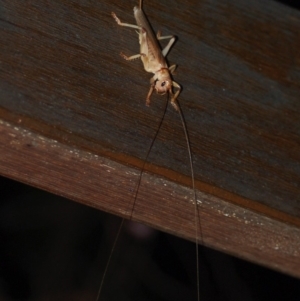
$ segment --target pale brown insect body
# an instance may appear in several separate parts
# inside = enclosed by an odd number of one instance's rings
[[[168,66],[165,57],[175,41],[175,36],[161,36],[159,31],[156,37],[141,7],[143,1],[140,1],[139,7],[134,7],[134,15],[137,25],[125,23],[122,23],[118,17],[113,12],[112,15],[118,24],[118,25],[138,29],[140,48],[140,53],[129,57],[121,53],[121,56],[127,60],[132,60],[140,57],[144,65],[146,71],[154,74],[150,81],[151,86],[146,99],[146,104],[150,105],[150,97],[155,89],[157,93],[162,94],[169,93],[171,97],[171,103],[176,110],[178,110],[178,106],[176,101],[181,89],[179,84],[172,80],[170,73],[173,73],[177,65]],[[158,41],[163,39],[170,39],[170,40],[166,47],[162,51],[158,42]],[[173,92],[173,87],[177,90],[175,94]]]

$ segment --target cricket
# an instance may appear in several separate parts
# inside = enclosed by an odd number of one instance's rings
[[[115,13],[111,13],[118,25],[138,29],[140,48],[140,53],[129,57],[120,52],[122,57],[127,60],[133,60],[139,58],[142,60],[145,71],[155,74],[150,80],[150,88],[146,100],[146,105],[150,106],[150,98],[154,90],[158,93],[162,95],[166,93],[169,93],[171,97],[171,103],[176,110],[180,110],[177,103],[177,98],[180,92],[181,88],[179,84],[172,80],[170,73],[173,73],[176,68],[176,65],[168,66],[165,58],[175,41],[175,36],[161,36],[160,32],[155,36],[149,23],[142,9],[142,0],[140,0],[139,7],[134,7],[134,15],[137,25],[125,23],[122,23]],[[164,39],[170,39],[170,40],[166,47],[162,51],[157,40],[162,40]],[[178,90],[173,95],[173,87]]]
[[[195,206],[195,229],[196,263],[197,291],[197,301],[200,301],[199,284],[199,269],[198,265],[199,261],[198,250],[198,212],[192,156],[189,138],[187,129],[183,114],[178,102],[177,99],[181,91],[181,86],[171,78],[176,68],[176,64],[169,67],[165,58],[169,52],[176,39],[176,37],[172,35],[162,36],[159,30],[156,35],[155,35],[142,8],[142,0],[139,0],[139,6],[134,6],[134,17],[136,21],[136,24],[125,23],[120,20],[114,12],[111,13],[113,18],[119,26],[127,27],[135,29],[139,37],[140,53],[134,55],[128,56],[121,52],[120,55],[126,60],[130,61],[136,59],[141,58],[145,71],[154,74],[150,81],[150,88],[146,98],[146,105],[149,106],[151,96],[154,90],[161,95],[168,94],[172,106],[179,113],[186,140],[191,172],[191,181],[193,192],[193,199]],[[124,218],[117,233],[117,234],[107,263],[104,272],[96,300],[100,300],[100,297],[106,273],[123,224]],[[168,40],[169,40],[168,44],[162,49],[159,43],[160,40]],[[177,91],[174,94],[173,89]],[[143,171],[142,169],[140,179]],[[138,197],[136,193],[135,198]]]

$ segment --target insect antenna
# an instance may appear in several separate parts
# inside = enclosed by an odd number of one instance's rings
[[[142,177],[145,167],[146,163],[148,162],[148,158],[150,154],[152,149],[160,130],[163,123],[164,119],[167,109],[168,105],[168,101],[167,101],[164,108],[163,114],[161,118],[155,134],[151,142],[150,147],[149,147],[140,172],[139,178],[136,189],[133,203],[131,211],[130,218],[129,219],[131,220],[134,210],[134,209],[138,194],[140,185],[141,183]]]
[[[165,106],[164,111],[159,123],[158,127],[149,147],[141,169],[139,173],[139,176],[135,191],[134,197],[133,200],[133,204],[128,205],[127,209],[128,209],[130,205],[132,209],[129,216],[129,220],[131,220],[133,215],[134,209],[138,195],[140,185],[141,185],[142,176],[145,169],[145,166],[147,162],[152,149],[156,139],[162,126],[167,109],[168,105],[168,101],[167,99]],[[100,297],[103,287],[107,272],[111,262],[113,254],[120,236],[125,220],[125,218],[122,218],[115,238],[112,246],[111,251],[104,270],[99,289],[97,294],[96,301],[100,301]]]
[[[178,111],[181,121],[186,140],[186,143],[188,151],[190,167],[192,182],[193,196],[195,204],[195,232],[196,264],[196,268],[197,290],[197,300],[200,301],[200,285],[199,264],[199,257],[198,236],[198,232],[200,233],[200,237],[202,241],[202,232],[200,218],[199,209],[197,205],[197,199],[195,186],[194,169],[192,158],[192,154],[191,150],[190,141],[187,129],[186,124],[182,110],[177,99],[174,99],[176,106],[176,110]],[[199,227],[199,232],[198,229],[198,225]]]

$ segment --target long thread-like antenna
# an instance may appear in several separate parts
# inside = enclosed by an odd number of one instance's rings
[[[201,225],[199,217],[199,213],[197,203],[197,199],[195,187],[194,170],[192,158],[192,154],[191,150],[190,141],[186,125],[182,111],[178,102],[175,98],[174,100],[175,104],[175,107],[178,112],[179,113],[182,125],[185,135],[188,152],[189,156],[190,168],[191,172],[192,184],[195,206],[195,236],[196,258],[196,264],[197,266],[196,271],[197,277],[196,275],[197,281],[197,300],[200,301],[200,284],[199,265],[199,258],[198,237],[198,221],[199,219],[199,224],[200,232],[201,234]]]
[[[140,185],[141,183],[143,173],[149,156],[159,132],[161,127],[167,110],[168,102],[169,101],[167,101],[165,106],[163,115],[160,122],[155,134],[149,147],[139,175],[139,179],[136,186],[133,204],[128,205],[127,210],[129,207],[129,205],[131,205],[131,211],[129,216],[129,220],[131,220],[133,215],[134,209],[138,194]],[[107,272],[111,262],[119,237],[124,224],[125,219],[123,217],[122,219],[118,229],[111,251],[106,265],[104,271],[101,281],[99,289],[97,294],[96,301],[100,301],[99,300],[103,287]]]
[[[132,216],[137,198],[138,194],[138,193],[142,178],[142,175],[144,171],[146,163],[147,163],[149,155],[150,155],[152,149],[158,135],[164,120],[165,115],[167,110],[168,105],[168,101],[167,101],[165,106],[163,114],[158,127],[155,134],[153,138],[150,146],[146,155],[146,157],[143,163],[142,168],[140,172],[139,180],[137,184],[137,188],[136,191],[132,208],[130,216],[130,220]]]

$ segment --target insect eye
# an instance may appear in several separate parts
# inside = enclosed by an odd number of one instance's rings
[[[161,83],[161,87],[164,87],[166,83],[165,81]]]

